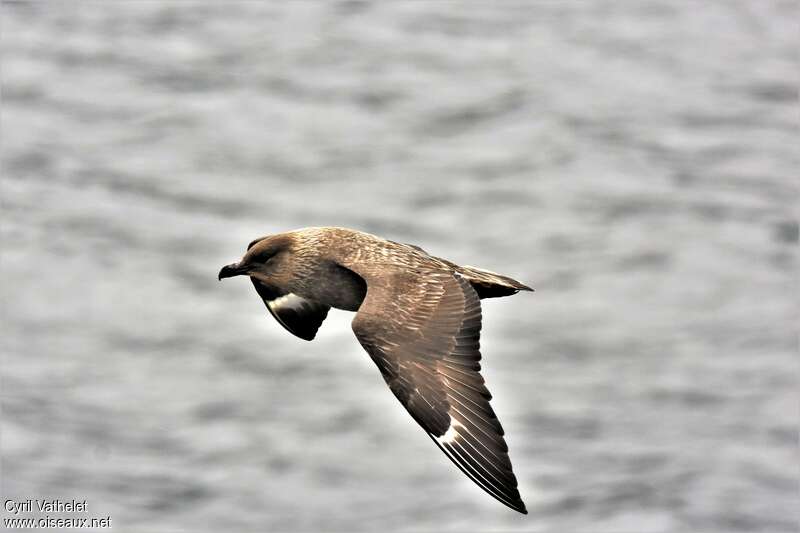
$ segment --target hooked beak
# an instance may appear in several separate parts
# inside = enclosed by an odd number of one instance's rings
[[[223,278],[227,278],[246,274],[249,269],[249,265],[244,265],[240,263],[232,263],[234,264],[225,265],[219,272],[218,276],[218,280],[222,280]]]

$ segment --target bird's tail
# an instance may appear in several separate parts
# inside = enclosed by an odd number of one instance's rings
[[[436,258],[450,267],[468,280],[476,291],[480,299],[507,296],[515,294],[520,291],[533,291],[533,289],[522,283],[509,277],[487,270],[469,266],[461,266],[440,258]]]
[[[486,298],[506,296],[514,294],[520,291],[533,291],[533,289],[522,283],[507,276],[502,275],[487,270],[469,266],[459,266],[458,271],[469,280],[481,299]]]

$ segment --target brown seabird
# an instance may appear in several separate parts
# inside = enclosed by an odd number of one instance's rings
[[[480,299],[511,295],[531,288],[508,277],[434,257],[417,246],[390,241],[362,232],[343,228],[325,227],[304,229],[262,237],[250,242],[242,261],[222,267],[218,279],[247,274],[272,315],[288,331],[305,340],[312,340],[331,307],[357,312],[351,326],[357,338],[378,367],[387,385],[413,418],[453,462],[483,490],[512,509],[528,514],[518,491],[501,425],[489,403],[491,396],[480,374],[479,340],[481,325]]]

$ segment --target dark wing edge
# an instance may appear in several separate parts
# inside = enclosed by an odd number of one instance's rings
[[[275,292],[259,281],[250,277],[256,291],[262,299],[270,313],[287,331],[304,340],[310,341],[314,339],[319,328],[326,317],[330,307],[326,305],[301,297],[292,293],[282,294]]]
[[[469,478],[491,496],[510,508],[524,514],[528,513],[518,491],[501,426],[489,403],[491,397],[480,374],[479,338],[481,326],[480,298],[468,281],[457,274],[437,274],[436,283],[414,287],[410,299],[383,289],[371,294],[368,289],[367,298],[353,323],[354,332],[362,345],[376,363],[389,387],[401,403],[451,461]],[[380,323],[402,315],[410,325],[410,329],[388,328]]]

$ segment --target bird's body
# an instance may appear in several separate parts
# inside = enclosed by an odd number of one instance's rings
[[[312,340],[330,308],[358,311],[352,325],[356,337],[378,366],[388,386],[412,416],[460,469],[489,494],[518,512],[527,512],[518,492],[501,426],[489,404],[491,397],[480,375],[479,335],[481,324],[480,298],[510,295],[530,288],[506,276],[433,257],[417,246],[389,241],[370,234],[343,228],[324,227],[303,229],[253,240],[241,262],[223,267],[218,277],[248,275],[273,316],[290,332],[303,339]]]

